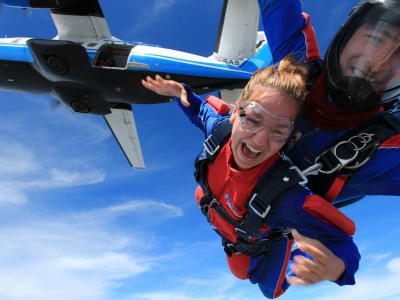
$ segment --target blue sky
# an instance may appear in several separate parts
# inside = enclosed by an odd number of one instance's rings
[[[262,299],[262,295],[257,286],[234,278],[228,270],[218,236],[211,230],[194,201],[193,159],[200,149],[202,136],[185,118],[175,104],[147,105],[133,105],[134,113],[147,168],[143,170],[131,170],[101,117],[71,114],[62,105],[52,112],[48,103],[54,100],[48,97],[1,91],[0,170],[0,299],[61,300],[99,299],[145,300]],[[398,200],[394,197],[370,197],[343,210],[357,223],[356,241],[362,255],[361,267],[357,275],[357,284],[352,287],[339,287],[331,283],[291,288],[281,299],[398,299],[400,295],[400,248],[397,239],[400,235],[400,227],[397,221]],[[125,40],[149,43],[206,56],[211,54],[215,43],[222,0],[187,0],[111,1],[101,0],[101,4],[113,35]],[[0,13],[0,36],[18,36],[50,38],[57,33],[46,10],[25,11],[4,7]],[[304,10],[310,14],[323,52],[356,0],[304,0]]]

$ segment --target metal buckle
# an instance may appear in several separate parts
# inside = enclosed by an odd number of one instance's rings
[[[211,156],[215,154],[218,150],[220,147],[220,145],[215,145],[214,141],[212,139],[212,133],[210,136],[206,138],[206,139],[203,143],[205,149],[207,153]]]
[[[306,176],[314,175],[318,175],[319,170],[322,166],[322,164],[320,163],[315,163],[315,164],[303,170],[302,169],[302,173]]]
[[[243,239],[245,241],[250,243],[252,236],[253,235],[251,235],[247,232],[241,229],[236,227],[235,229],[236,233],[237,234],[239,238]]]
[[[257,193],[255,193],[252,197],[249,202],[249,207],[260,217],[264,219],[267,215],[271,207],[270,206],[269,204],[268,206],[264,212],[262,213],[259,212],[252,204],[253,201],[257,195]]]
[[[334,147],[327,150],[323,152],[315,159],[315,163],[318,164],[319,159],[325,154],[329,151],[331,151],[335,157],[339,162],[335,167],[330,170],[326,171],[321,168],[318,169],[319,172],[323,174],[331,174],[342,168],[354,160],[358,155],[359,151],[357,149],[359,148],[354,143],[347,141],[342,141],[335,145]],[[353,144],[355,153],[351,158],[347,159],[342,158],[338,156],[337,151],[338,147],[347,143],[348,143]]]
[[[300,169],[296,166],[292,166],[288,169],[291,170],[295,170],[298,174],[298,175],[304,180],[299,182],[300,185],[304,185],[308,183],[308,179],[307,178]]]
[[[358,156],[360,147],[359,149],[357,146],[357,145],[350,141],[353,137],[350,140],[341,142],[336,145],[335,146],[332,151],[334,155],[339,161],[340,167],[344,167],[345,166],[351,162]],[[353,151],[355,151],[354,155],[351,157],[347,159],[339,157],[339,156],[337,153],[338,148],[342,145],[344,145],[348,143],[355,147],[353,147]]]
[[[359,135],[351,137],[348,141],[349,142],[351,142],[356,148],[354,149],[360,151],[364,149],[369,142],[371,142],[372,138],[374,135],[375,134],[361,133]],[[357,138],[361,140],[359,141],[363,144],[359,147],[357,147],[357,142],[356,140]],[[351,141],[354,140],[354,142]]]
[[[357,158],[361,150],[364,150],[371,141],[374,134],[361,133],[352,137],[345,141],[340,142],[333,147],[321,153],[315,160],[315,165],[320,164],[321,166],[318,171],[323,174],[331,174],[343,168],[350,169],[354,169],[359,167],[366,163],[369,159],[369,157],[362,162],[357,164],[357,162],[355,166],[347,166]],[[326,154],[330,150],[339,162],[332,170],[325,171],[322,168],[322,164],[318,162],[322,156]],[[353,147],[353,151],[355,152],[353,156],[347,159],[339,157],[337,151],[340,146],[347,143],[351,144]],[[358,138],[361,145],[358,145],[355,139]]]

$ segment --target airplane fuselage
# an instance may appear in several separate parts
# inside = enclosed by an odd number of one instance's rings
[[[75,43],[70,41],[21,38],[0,39],[0,89],[23,92],[42,94],[48,94],[54,96],[74,111],[84,113],[90,113],[103,115],[108,114],[115,103],[130,103],[151,104],[172,101],[167,97],[158,96],[144,88],[141,84],[141,80],[148,76],[159,74],[164,77],[188,84],[198,93],[202,94],[225,88],[234,88],[243,87],[252,74],[259,67],[249,64],[247,68],[239,68],[213,59],[178,51],[147,45],[130,43],[117,40],[96,40],[83,43]]]

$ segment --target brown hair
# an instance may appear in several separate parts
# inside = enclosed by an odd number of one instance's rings
[[[299,106],[303,103],[307,93],[306,86],[306,78],[308,73],[305,66],[297,62],[295,57],[289,54],[282,59],[277,67],[275,65],[260,69],[253,74],[243,91],[239,99],[239,102],[251,99],[249,99],[257,87],[277,89],[280,93],[293,98]]]

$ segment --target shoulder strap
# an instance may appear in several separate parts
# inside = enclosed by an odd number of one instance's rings
[[[253,190],[250,197],[247,202],[248,212],[245,223],[246,231],[251,235],[255,237],[260,237],[260,231],[262,224],[271,208],[272,205],[277,203],[286,193],[291,188],[299,184],[303,185],[307,183],[307,179],[297,167],[292,165],[287,159],[278,159],[259,179],[257,184]]]
[[[222,240],[225,252],[230,256],[234,253],[241,253],[253,257],[258,257],[267,253],[270,248],[271,242],[286,238],[291,239],[290,229],[284,228],[272,228],[265,238],[261,236],[261,231],[262,225],[266,220],[271,207],[279,203],[289,189],[298,184],[305,184],[307,180],[296,166],[292,166],[287,160],[279,159],[274,164],[267,172],[262,175],[247,202],[248,212],[246,216],[239,222],[231,218],[230,216],[214,198],[211,203],[210,207],[216,211],[221,217],[234,226],[238,238],[235,244],[222,236]]]
[[[232,123],[228,120],[230,119],[226,119],[216,125],[213,129],[211,134],[206,138],[203,144],[207,157],[212,163],[218,155],[221,149],[226,143],[229,139],[232,129]]]
[[[315,60],[309,61],[305,63],[308,73],[307,80],[307,89],[310,90],[311,90],[312,86],[322,74],[324,69],[324,64],[322,59],[317,59]]]
[[[204,148],[203,149],[198,156],[195,161],[195,169],[194,176],[196,181],[200,186],[204,192],[204,196],[200,202],[200,206],[203,213],[208,217],[208,208],[210,204],[214,198],[207,182],[207,176],[208,166],[210,162],[214,162],[220,151],[223,147],[228,141],[230,137],[232,129],[232,125],[228,118],[215,125],[211,133],[205,140],[203,144]]]
[[[223,147],[228,141],[230,137],[232,129],[232,125],[229,120],[230,119],[225,119],[216,125],[213,129],[211,133],[205,140],[203,144],[204,147],[200,153],[197,157],[195,161],[195,177],[196,181],[200,184],[201,179],[207,175],[204,172],[209,162],[213,162],[216,158]]]

